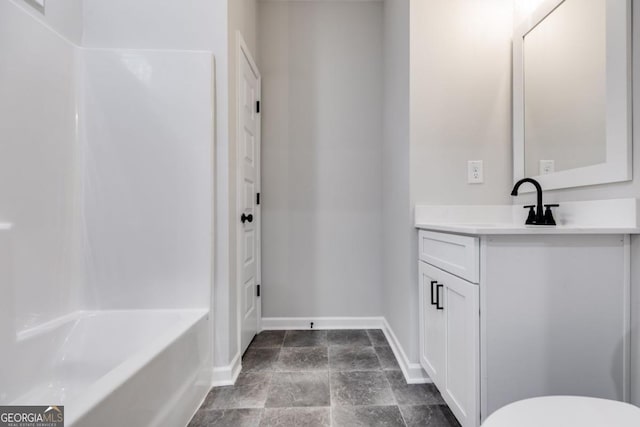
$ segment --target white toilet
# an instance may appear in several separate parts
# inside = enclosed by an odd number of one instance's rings
[[[572,396],[548,396],[518,401],[501,408],[489,416],[482,425],[482,427],[640,427],[640,408],[627,403],[595,398]]]

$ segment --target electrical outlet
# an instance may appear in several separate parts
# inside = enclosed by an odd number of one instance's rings
[[[555,161],[553,160],[540,160],[539,163],[539,175],[544,175],[552,173],[555,171]]]
[[[468,161],[468,184],[476,184],[483,183],[483,160],[475,160],[473,161]]]

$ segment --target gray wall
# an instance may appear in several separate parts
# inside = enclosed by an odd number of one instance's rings
[[[417,290],[417,235],[412,223],[413,211],[410,203],[409,144],[409,0],[384,0],[384,57],[383,158],[382,175],[383,267],[383,293],[384,297],[383,314],[410,358],[416,363],[418,359],[418,306],[415,298]]]
[[[391,216],[395,229],[384,242],[395,241],[403,257],[393,258],[385,275],[389,305],[385,314],[411,361],[418,363],[418,314],[417,233],[413,226],[413,209],[416,204],[440,205],[511,204],[510,192],[512,172],[511,163],[511,52],[513,13],[512,0],[494,0],[479,2],[464,0],[410,0],[410,93],[409,97],[410,131],[409,151],[390,157],[409,164],[409,196],[410,219],[398,211]],[[467,185],[467,160],[484,160],[484,185]],[[392,33],[407,27],[406,6],[387,0],[388,8],[398,9],[404,17],[388,27],[390,44],[395,37]],[[397,184],[396,192],[403,190],[397,178],[389,178]],[[395,118],[389,116],[389,126],[397,132],[393,125]],[[403,237],[408,227],[410,238]],[[400,210],[408,201],[402,199]]]
[[[383,4],[379,2],[259,2],[258,33],[259,66],[263,77],[262,153],[263,231],[262,253],[263,317],[332,316],[379,316],[382,312],[381,277],[381,253],[382,113],[383,93],[382,20]]]
[[[513,0],[489,0],[480,2],[467,0],[411,0],[411,191],[413,202],[420,204],[442,205],[497,204],[510,203],[511,163],[511,64],[513,8]],[[467,185],[467,160],[484,160],[484,185]]]
[[[418,361],[417,255],[413,213],[415,203],[439,204],[510,203],[511,167],[511,43],[513,12],[511,0],[492,0],[488,2],[386,0],[382,2],[259,2],[258,25],[259,64],[263,77],[263,283],[265,287],[263,310],[264,317],[287,316],[385,315],[412,363]],[[472,187],[466,183],[467,159],[485,161],[485,184]]]

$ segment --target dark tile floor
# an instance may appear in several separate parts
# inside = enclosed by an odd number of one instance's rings
[[[408,385],[381,330],[308,330],[303,331],[265,331],[256,336],[243,357],[242,370],[234,386],[214,388],[189,424],[190,427],[251,427],[255,426],[304,427],[326,426],[369,427],[379,426],[392,427],[455,427],[459,425],[433,384]]]

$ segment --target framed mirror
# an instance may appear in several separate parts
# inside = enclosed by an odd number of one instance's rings
[[[515,29],[513,47],[513,128],[514,182],[526,176],[536,178],[545,189],[557,189],[632,180],[631,99],[631,0],[543,0],[525,23]]]

